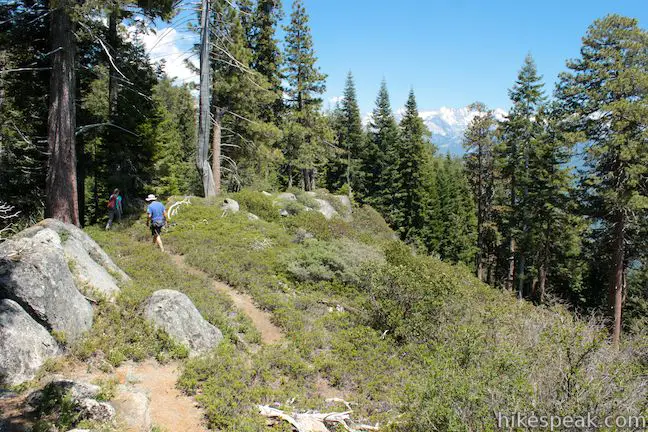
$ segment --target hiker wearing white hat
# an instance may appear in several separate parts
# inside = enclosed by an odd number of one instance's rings
[[[157,197],[153,194],[149,194],[145,200],[150,203],[147,208],[147,226],[149,226],[151,230],[153,243],[158,245],[163,252],[164,249],[161,237],[161,232],[166,223],[167,215],[165,207],[161,202],[157,201]]]

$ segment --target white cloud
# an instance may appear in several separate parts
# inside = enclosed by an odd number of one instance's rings
[[[175,79],[176,84],[183,84],[189,82],[198,82],[199,78],[198,74],[190,70],[185,64],[185,60],[189,60],[197,67],[196,56],[192,48],[192,39],[196,36],[185,33],[180,33],[175,29],[171,27],[167,27],[157,28],[155,33],[149,30],[144,33],[136,33],[134,26],[128,28],[129,36],[133,39],[139,39],[149,55],[152,63],[158,63],[164,60],[165,64],[164,69],[168,76]]]

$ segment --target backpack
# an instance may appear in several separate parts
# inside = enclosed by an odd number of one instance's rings
[[[108,202],[107,206],[110,210],[111,209],[115,208],[116,202],[116,197],[115,195],[111,195],[110,199]]]

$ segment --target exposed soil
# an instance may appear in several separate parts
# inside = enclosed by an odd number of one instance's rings
[[[267,312],[262,310],[254,304],[252,297],[244,293],[239,292],[232,287],[222,282],[215,280],[205,272],[186,263],[183,256],[174,254],[170,254],[173,261],[180,267],[191,274],[201,277],[210,279],[213,289],[226,294],[231,298],[236,308],[246,315],[261,334],[262,341],[267,344],[275,343],[283,338],[283,334],[280,328],[271,322],[271,315]]]

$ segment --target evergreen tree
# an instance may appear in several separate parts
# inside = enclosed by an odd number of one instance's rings
[[[269,89],[269,84],[263,76],[250,68],[253,56],[247,45],[243,26],[240,20],[240,12],[228,5],[223,5],[214,11],[218,16],[213,53],[213,86],[212,111],[214,127],[212,137],[213,154],[225,163],[223,167],[223,177],[229,190],[236,190],[261,180],[265,181],[269,179],[271,167],[278,162],[278,156],[271,148],[278,139],[279,131],[275,126],[263,120],[263,107],[272,102],[275,96]]]
[[[349,71],[347,78],[342,101],[337,113],[336,129],[337,135],[337,144],[340,151],[337,157],[329,163],[327,174],[327,187],[331,190],[338,190],[346,183],[353,191],[360,182],[359,154],[364,150],[364,134],[353,76]]]
[[[287,140],[284,151],[287,160],[288,184],[292,186],[293,170],[296,166],[302,174],[303,188],[311,191],[315,185],[316,170],[319,157],[315,156],[325,154],[327,145],[322,138],[316,131],[325,124],[319,112],[321,105],[320,95],[325,91],[325,83],[326,75],[322,74],[316,64],[317,60],[313,46],[312,38],[308,24],[309,19],[302,0],[295,0],[292,5],[293,9],[289,26],[285,26],[286,38],[285,60],[286,78],[288,84],[287,95],[289,106],[292,112],[289,117],[289,121],[295,122],[300,126],[294,125],[289,127],[292,137]],[[295,140],[296,135],[300,137],[301,143]]]
[[[439,241],[435,250],[442,259],[454,262],[462,262],[468,265],[473,265],[476,249],[476,211],[474,201],[471,195],[471,189],[461,160],[452,158],[448,156],[438,161],[436,173],[438,208],[435,219],[426,221],[426,223],[435,223],[440,229],[438,235]]]
[[[529,153],[528,164],[528,178],[533,180],[528,183],[523,203],[526,212],[525,219],[528,225],[526,244],[529,256],[528,263],[528,272],[531,279],[531,297],[543,303],[548,285],[557,294],[571,296],[581,288],[580,253],[580,238],[584,230],[582,219],[577,215],[575,194],[573,188],[574,180],[571,167],[569,165],[574,136],[562,130],[559,119],[556,112],[545,112],[542,108],[538,113],[537,121],[543,128],[543,132],[534,140]]]
[[[399,135],[394,146],[387,150],[387,172],[388,186],[386,190],[389,196],[388,220],[399,233],[403,239],[413,240],[417,238],[423,226],[424,216],[423,198],[424,190],[422,186],[424,171],[426,137],[430,134],[419,115],[413,89],[409,94],[404,114],[399,126]]]
[[[495,173],[494,154],[496,143],[494,130],[496,122],[492,110],[488,110],[484,104],[476,103],[470,106],[479,113],[471,121],[464,135],[463,146],[466,151],[464,158],[466,172],[476,207],[476,228],[477,232],[476,247],[476,273],[478,278],[483,281],[494,282],[498,230],[494,222]]]
[[[43,101],[49,90],[49,59],[45,54],[50,52],[48,21],[37,18],[48,10],[45,2],[33,2],[29,7],[21,8],[19,3],[0,4],[0,20],[2,24],[0,34],[0,84],[0,200],[13,205],[23,221],[29,222],[42,217],[44,203],[45,175],[47,168],[47,104]]]
[[[278,126],[283,109],[283,96],[281,67],[282,63],[282,56],[275,35],[278,22],[283,18],[283,14],[280,0],[257,0],[252,19],[251,41],[252,57],[252,68],[264,76],[269,84],[269,88],[274,92],[274,97],[270,103],[263,106],[262,111],[262,119],[267,122],[272,122]]]
[[[503,179],[508,185],[509,194],[508,199],[507,225],[503,230],[508,240],[509,246],[509,268],[506,284],[507,289],[513,290],[517,281],[517,287],[520,297],[524,294],[524,290],[529,281],[525,276],[525,265],[528,253],[527,247],[529,225],[526,217],[528,210],[524,205],[528,190],[528,185],[532,181],[528,174],[529,157],[533,140],[538,137],[542,129],[537,120],[538,111],[544,102],[543,85],[537,71],[535,63],[528,54],[519,73],[515,84],[509,92],[509,96],[513,104],[506,121],[501,124],[501,148],[497,156]]]
[[[613,343],[618,346],[620,339],[623,303],[626,292],[627,269],[636,258],[631,245],[639,240],[648,207],[648,140],[646,135],[648,114],[646,99],[648,88],[648,50],[648,33],[639,27],[636,19],[615,15],[610,15],[593,23],[584,38],[580,58],[567,63],[570,72],[561,75],[558,94],[568,115],[567,121],[572,122],[574,129],[583,133],[587,141],[585,160],[587,169],[582,178],[582,186],[585,193],[592,222],[601,231],[609,252],[605,257],[608,261],[608,298],[614,321],[613,330]]]
[[[197,116],[191,91],[187,84],[180,86],[173,86],[171,81],[166,75],[162,75],[160,80],[153,90],[153,99],[155,107],[155,114],[151,119],[151,130],[154,147],[154,172],[152,183],[154,193],[164,196],[189,194],[194,195],[199,194],[202,190],[202,185],[194,166]]]
[[[359,190],[358,197],[361,202],[369,203],[384,214],[388,208],[389,194],[389,181],[386,174],[387,164],[387,153],[397,145],[399,130],[391,108],[386,82],[382,81],[376,101],[376,105],[372,113],[366,145],[359,155],[360,159],[359,163],[361,175],[359,176],[361,181],[357,189]]]

